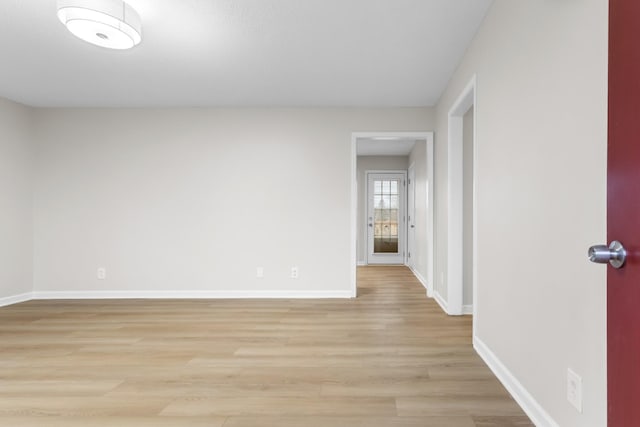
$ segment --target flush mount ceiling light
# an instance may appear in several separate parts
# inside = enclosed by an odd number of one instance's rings
[[[102,47],[114,49],[130,49],[141,42],[141,21],[139,16],[133,8],[121,0],[58,0],[58,17],[71,33],[82,40]]]

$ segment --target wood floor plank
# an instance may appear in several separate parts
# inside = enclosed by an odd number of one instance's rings
[[[13,380],[8,380],[0,379],[0,397],[5,396],[13,397],[20,396],[26,397],[42,395],[48,396],[60,393],[66,396],[75,396],[102,395],[114,389],[124,381],[122,380],[98,380],[94,379],[90,380],[35,380],[31,379]]]
[[[455,399],[448,396],[416,396],[414,397],[400,397],[396,399],[397,405],[397,411],[399,416],[418,416],[433,415],[447,416],[465,414],[472,416],[506,416],[521,415],[522,411],[518,405],[513,401],[501,397],[475,396],[466,397],[457,395]]]
[[[308,417],[337,415],[350,416],[396,416],[395,399],[391,398],[373,398],[369,397],[347,398],[334,398],[274,397],[267,392],[261,397],[235,397],[231,398],[223,397],[210,398],[204,397],[194,397],[182,398],[171,403],[162,411],[160,415],[179,416],[194,415],[198,416],[211,415],[241,416],[246,415],[277,416],[304,415]]]
[[[213,397],[218,398],[260,398],[266,396],[291,397],[320,397],[321,385],[312,383],[286,383],[264,382],[259,383],[238,381],[223,383],[212,381],[208,382],[183,380],[169,381],[128,380],[109,391],[105,396],[124,398],[134,398],[141,395],[159,397],[170,397],[194,395],[204,399]]]
[[[502,417],[492,416],[473,416],[473,420],[476,427],[534,427],[530,420],[525,416],[506,416]]]
[[[411,379],[404,381],[384,382],[366,381],[332,384],[323,384],[321,392],[322,396],[360,396],[364,395],[380,397],[409,397],[418,396],[425,397],[429,396],[438,397],[446,396],[452,399],[475,397],[485,397],[489,396],[501,398],[504,396],[504,391],[500,383],[496,380],[476,380],[472,381],[464,380],[453,381],[428,379],[422,380]]]
[[[223,427],[332,427],[477,427],[472,419],[468,417],[379,417],[368,416],[358,417],[316,416],[312,417],[294,417],[286,416],[270,417],[266,416],[254,417],[241,417],[233,416],[228,418]]]
[[[183,417],[160,417],[156,416],[144,417],[110,416],[112,417],[91,417],[85,416],[81,417],[59,416],[34,417],[24,416],[3,416],[0,420],[4,425],[14,427],[223,427],[228,417],[195,417],[191,416]]]
[[[340,426],[359,427],[532,427],[531,423],[474,351],[471,344],[471,317],[447,317],[433,300],[426,299],[423,287],[406,267],[380,266],[358,268],[358,299],[270,300],[47,300],[22,303],[0,309],[0,424],[16,427],[104,427],[147,427]]]
[[[38,417],[54,416],[69,417],[93,417],[116,416],[138,416],[157,415],[171,400],[166,398],[147,398],[139,395],[136,399],[114,399],[102,396],[82,396],[53,394],[49,396],[42,396],[38,395],[25,397],[19,396],[8,397],[4,396],[0,400],[0,420],[5,416],[21,416],[28,415]]]

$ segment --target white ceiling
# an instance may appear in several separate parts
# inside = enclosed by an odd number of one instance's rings
[[[143,42],[130,51],[113,51],[89,45],[72,36],[56,18],[56,0],[0,0],[0,96],[34,106],[117,107],[170,106],[431,106],[435,104],[487,11],[492,0],[127,0],[139,12],[143,25]]]
[[[414,138],[386,138],[382,139],[378,138],[358,138],[356,146],[357,156],[408,156],[411,152],[415,145],[416,139]]]

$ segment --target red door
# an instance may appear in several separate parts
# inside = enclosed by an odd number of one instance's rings
[[[608,265],[607,286],[608,382],[608,427],[640,427],[640,0],[610,0],[609,32],[609,84],[608,151],[608,241],[619,240],[627,250],[628,257],[625,265],[618,270]]]

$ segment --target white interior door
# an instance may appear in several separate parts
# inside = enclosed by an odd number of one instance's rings
[[[407,185],[407,247],[406,264],[413,269],[414,265],[413,255],[415,252],[415,223],[416,225],[415,216],[415,169],[413,164],[408,168]]]
[[[367,259],[368,264],[404,264],[405,240],[406,233],[405,224],[405,191],[406,172],[368,172],[367,177],[367,240],[368,244]]]

